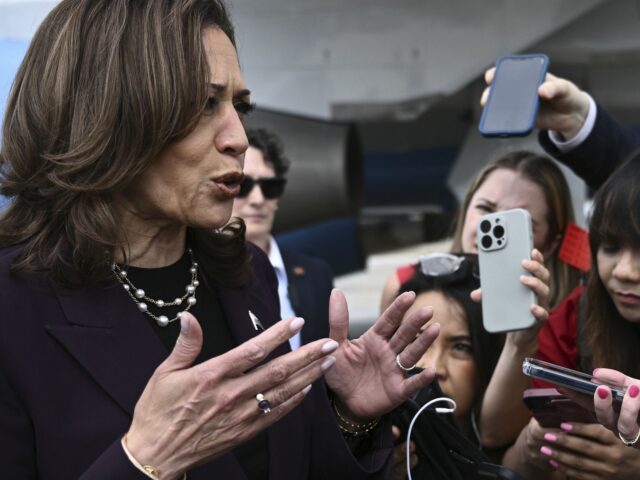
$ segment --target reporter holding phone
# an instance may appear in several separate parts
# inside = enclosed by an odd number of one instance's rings
[[[348,341],[348,314],[344,295],[333,290],[329,310],[330,336],[290,351],[287,341],[304,326],[301,318],[279,318],[276,276],[265,254],[244,240],[244,225],[240,220],[229,223],[234,197],[239,193],[247,141],[241,119],[251,110],[250,93],[240,72],[232,25],[223,4],[215,0],[63,0],[53,9],[37,31],[17,75],[7,109],[0,153],[0,193],[14,197],[0,220],[0,374],[0,466],[6,479],[244,479],[386,479],[391,453],[391,434],[387,413],[434,379],[433,368],[406,380],[396,361],[409,365],[419,360],[438,334],[437,324],[420,331],[432,313],[418,308],[404,324],[399,324],[416,297],[408,293],[399,297],[370,330],[358,339]]]
[[[593,212],[590,222],[590,243],[592,254],[592,274],[585,289],[576,290],[551,316],[543,328],[545,335],[540,337],[537,358],[565,367],[589,372],[595,366],[607,366],[640,377],[640,153],[636,153],[607,180],[595,196]],[[622,418],[622,438],[598,424],[563,423],[560,430],[542,429],[535,420],[531,420],[521,433],[515,445],[505,456],[504,464],[526,475],[533,475],[537,478],[551,478],[551,470],[570,478],[586,479],[593,478],[632,479],[640,470],[640,451],[626,446],[635,443],[637,430],[630,419],[637,411],[636,403],[640,388],[636,385],[628,388]],[[612,430],[616,419],[606,407],[611,400],[609,388],[599,387],[596,393],[599,419]],[[603,378],[611,374],[607,369],[595,373]],[[584,311],[580,305],[584,301]]]

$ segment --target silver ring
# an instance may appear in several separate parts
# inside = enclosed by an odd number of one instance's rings
[[[255,398],[258,403],[258,408],[265,414],[266,414],[270,413],[271,409],[271,407],[270,402],[266,399],[262,393],[258,393]]]
[[[408,372],[412,370],[416,367],[417,364],[415,364],[410,367],[405,367],[402,363],[400,359],[400,355],[399,352],[396,356],[396,363],[398,367],[402,370],[406,372]]]
[[[632,447],[636,445],[640,439],[640,427],[635,437],[635,438],[631,439],[631,440],[624,438],[620,432],[618,432],[618,435],[621,441],[627,446]]]

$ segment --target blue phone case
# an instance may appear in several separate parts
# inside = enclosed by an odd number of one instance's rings
[[[523,136],[529,135],[534,127],[539,104],[537,89],[543,82],[548,69],[549,59],[545,54],[528,54],[526,55],[508,55],[499,58],[496,63],[496,70],[487,102],[483,110],[479,125],[479,132],[486,137],[500,137]],[[521,78],[513,78],[514,73],[509,71],[509,68],[516,68],[515,72]]]

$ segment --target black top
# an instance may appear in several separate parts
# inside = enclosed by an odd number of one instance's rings
[[[203,332],[203,345],[201,351],[194,364],[203,362],[213,357],[223,354],[236,346],[218,299],[217,291],[205,278],[201,268],[198,268],[198,279],[200,283],[195,292],[196,304],[189,310],[198,320]],[[127,277],[136,288],[142,288],[148,297],[169,302],[185,294],[185,289],[191,280],[191,258],[186,252],[176,263],[162,268],[149,268],[127,267]],[[233,451],[249,480],[268,480],[268,447],[266,431],[262,431],[255,437],[237,448]],[[141,314],[141,320],[149,322],[169,353],[174,348],[180,331],[180,323],[178,319],[164,327],[159,326],[152,318],[145,314]],[[150,312],[157,316],[166,315],[170,320],[180,311],[184,310],[187,305],[186,300],[179,306],[160,308],[146,301]]]

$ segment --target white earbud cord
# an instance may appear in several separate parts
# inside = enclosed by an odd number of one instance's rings
[[[407,433],[406,446],[406,465],[408,480],[412,480],[410,461],[410,443],[412,430],[417,419],[423,411],[433,404],[439,402],[446,402],[450,404],[452,408],[436,408],[435,411],[440,414],[445,413],[454,413],[457,407],[456,403],[453,399],[446,397],[440,397],[431,400],[421,407],[411,420]]]

